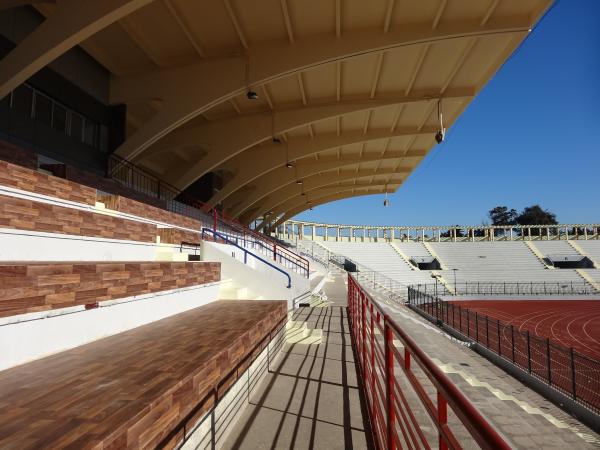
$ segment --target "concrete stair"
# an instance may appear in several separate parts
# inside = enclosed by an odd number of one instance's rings
[[[571,240],[568,240],[567,243],[578,253],[583,256],[588,258],[593,263],[595,268],[599,269],[600,267],[600,262],[596,261],[588,254],[575,242]]]
[[[286,324],[286,342],[290,343],[310,345],[313,344],[318,344],[322,343],[323,333],[322,329],[310,329],[306,321],[297,321],[293,320],[293,312],[288,313],[288,314],[288,321]]]
[[[584,281],[588,283],[596,289],[596,291],[600,292],[600,283],[599,283],[592,278],[584,269],[575,269],[575,270],[581,277]]]
[[[556,269],[552,266],[547,264],[544,259],[544,256],[540,251],[535,245],[533,241],[524,241],[525,244],[529,249],[544,266],[549,269]]]
[[[249,300],[254,299],[261,299],[253,296],[247,287],[241,286],[236,283],[231,279],[225,279],[221,281],[219,289],[219,298],[223,298],[235,300],[245,299]]]
[[[425,242],[422,242],[423,245],[430,254],[432,257],[436,258],[440,265],[441,269],[442,270],[446,270],[447,266],[443,260],[442,260],[429,243],[424,241]]]
[[[410,260],[405,253],[392,242],[387,243],[394,249],[394,250],[404,261],[411,269],[412,270],[418,270],[414,265],[410,263]]]

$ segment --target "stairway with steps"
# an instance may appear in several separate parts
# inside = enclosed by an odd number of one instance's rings
[[[423,242],[423,247],[428,251],[430,255],[436,258],[439,263],[441,267],[441,270],[445,270],[447,268],[445,263],[435,251],[428,242]]]
[[[537,248],[533,241],[524,241],[524,242],[527,247],[536,257],[546,268],[550,269],[554,269],[554,267],[546,263],[545,259],[545,255]]]
[[[569,240],[568,243],[575,251],[583,256],[587,257],[594,265],[595,269],[600,269],[600,260],[595,260],[592,256],[582,249],[582,248],[579,244],[572,240]]]
[[[394,249],[399,256],[403,259],[406,264],[410,266],[412,270],[417,270],[417,268],[412,265],[409,258],[395,243],[391,242],[387,243]]]

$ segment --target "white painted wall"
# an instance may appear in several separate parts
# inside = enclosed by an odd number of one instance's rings
[[[101,303],[99,308],[86,310],[82,307],[59,311],[14,316],[0,324],[0,370],[2,370],[81,345],[143,325],[207,304],[218,299],[219,283],[212,283],[203,285],[126,298],[115,301]]]
[[[179,246],[171,244],[149,243],[135,241],[87,237],[63,234],[39,232],[0,228],[0,261],[146,261],[187,261],[188,253],[194,254],[194,248],[183,248],[182,253]]]
[[[85,237],[61,234],[36,232],[8,229],[0,229],[0,261],[154,261],[157,245],[153,243],[144,243],[131,241]]]
[[[249,297],[267,300],[287,300],[289,309],[293,309],[293,300],[307,294],[310,290],[310,280],[293,272],[288,272],[292,280],[292,288],[287,288],[287,277],[274,269],[249,255],[244,265],[244,252],[240,249],[231,245],[203,241],[202,252],[202,261],[221,261],[221,273],[222,279],[232,279],[237,285],[246,287],[249,291]]]

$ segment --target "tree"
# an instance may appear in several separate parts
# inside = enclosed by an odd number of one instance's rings
[[[456,236],[457,238],[464,237],[465,235],[463,231],[459,226],[460,225],[456,225],[455,227],[451,229],[448,229],[447,231],[440,234],[440,237],[444,237],[448,238],[453,237],[453,236],[452,229],[457,229],[456,230]]]
[[[498,206],[490,210],[488,214],[490,218],[492,226],[502,226],[515,225],[517,222],[517,217],[518,215],[515,209],[509,209],[505,206]]]
[[[556,219],[556,215],[552,213],[547,210],[542,209],[538,204],[524,208],[522,212],[517,216],[516,221],[519,225],[554,225],[558,224]]]

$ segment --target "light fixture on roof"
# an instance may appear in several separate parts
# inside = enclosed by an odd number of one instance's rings
[[[385,188],[384,193],[385,191],[385,196],[383,204],[384,208],[385,207],[389,206],[388,191],[388,186],[389,185],[385,184]]]
[[[249,55],[246,55],[245,74],[245,83],[247,87],[247,91],[246,96],[248,100],[254,100],[258,99],[258,94],[250,87],[249,74]]]
[[[441,99],[438,99],[438,115],[440,127],[436,134],[435,135],[435,139],[438,144],[440,144],[444,141],[445,137],[446,130],[443,126],[443,119],[441,105]]]
[[[285,166],[289,169],[293,168],[294,166],[290,160],[289,155],[289,145],[287,141],[286,142],[286,162]]]
[[[280,138],[276,136],[275,131],[274,114],[272,111],[271,116],[271,129],[272,143],[279,144],[281,144],[281,140]]]
[[[302,185],[303,183],[303,181],[299,179],[300,180],[298,180],[295,182],[299,185]]]

